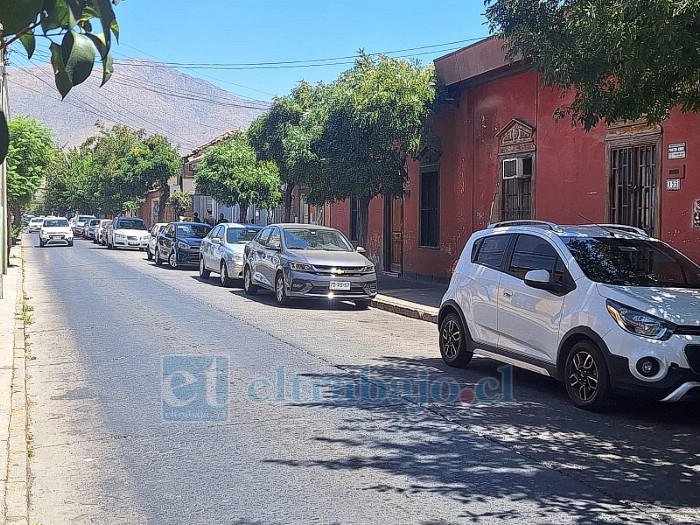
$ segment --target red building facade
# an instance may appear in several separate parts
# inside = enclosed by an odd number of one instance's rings
[[[431,125],[438,139],[411,164],[403,199],[375,199],[370,206],[368,253],[381,269],[406,275],[445,279],[471,233],[499,220],[533,218],[565,224],[600,223],[621,223],[640,227],[684,252],[692,259],[700,263],[700,114],[684,114],[677,111],[659,125],[649,126],[645,121],[623,122],[609,127],[601,124],[589,132],[572,126],[569,118],[557,122],[552,115],[567,102],[560,91],[543,87],[538,76],[519,63],[506,64],[500,41],[488,39],[434,61],[439,82],[447,87],[450,99],[437,112]],[[325,222],[350,234],[352,223],[351,202],[328,207]]]

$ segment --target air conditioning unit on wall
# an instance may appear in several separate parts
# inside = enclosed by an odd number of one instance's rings
[[[506,180],[520,178],[528,178],[532,176],[532,157],[517,157],[519,158],[504,159],[502,162],[502,171],[503,179]]]

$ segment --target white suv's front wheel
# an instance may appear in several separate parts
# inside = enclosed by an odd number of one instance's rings
[[[448,365],[454,367],[466,367],[472,359],[473,351],[468,337],[459,315],[454,311],[447,314],[440,323],[439,332],[439,343],[441,355],[444,362]]]
[[[602,409],[607,405],[611,397],[611,389],[607,364],[601,351],[593,343],[586,341],[580,341],[572,347],[566,359],[565,372],[565,381],[567,392],[571,400],[577,407],[588,410],[595,411]]]

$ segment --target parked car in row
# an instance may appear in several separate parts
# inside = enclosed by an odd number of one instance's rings
[[[377,292],[377,278],[374,264],[363,256],[364,248],[355,249],[342,232],[333,228],[306,224],[275,224],[263,228],[245,248],[244,289],[246,294],[254,295],[260,287],[273,291],[278,304],[283,305],[295,298],[329,298],[337,300],[352,300],[358,308],[367,308]]]
[[[142,218],[121,216],[113,219],[112,228],[106,229],[106,243],[108,249],[125,248],[145,250],[148,244],[149,235],[147,227]]]
[[[111,224],[113,219],[100,219],[99,222],[95,228],[95,230],[93,238],[93,242],[97,244],[107,244],[103,242],[103,233],[105,228],[107,224]]]
[[[73,230],[74,236],[82,236],[84,232],[85,225],[89,219],[93,219],[96,217],[93,215],[78,215],[73,218],[71,224]]]
[[[43,221],[45,217],[43,216],[39,216],[37,217],[33,217],[29,220],[28,225],[28,233],[37,233],[40,231]]]
[[[700,391],[700,267],[666,243],[651,238],[642,230],[620,225],[561,226],[540,221],[512,221],[499,223],[473,234],[462,252],[439,311],[439,347],[443,359],[449,366],[466,367],[475,352],[561,380],[572,402],[579,407],[591,410],[603,408],[614,393],[633,393],[672,403]]]
[[[211,272],[219,273],[221,284],[226,287],[232,286],[235,280],[242,280],[243,276],[245,252],[245,246],[262,230],[261,226],[232,223],[226,223],[215,226],[203,240],[201,244],[199,258],[199,273],[202,278],[209,278]]]
[[[43,219],[39,233],[39,242],[41,247],[42,247],[54,244],[73,246],[74,238],[71,228],[67,219],[65,218],[60,218],[53,217]]]
[[[172,269],[185,266],[198,267],[200,258],[199,250],[202,241],[212,228],[209,224],[186,222],[171,222],[159,233],[154,252],[154,261],[156,265],[161,265],[165,260]]]
[[[84,226],[83,231],[83,238],[89,240],[94,238],[96,229],[100,222],[100,219],[95,218],[87,220]]]
[[[153,257],[157,240],[160,233],[163,229],[168,223],[156,223],[151,227],[149,239],[146,247],[147,259],[150,261]]]

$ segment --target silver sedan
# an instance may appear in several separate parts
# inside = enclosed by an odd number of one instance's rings
[[[377,281],[375,265],[362,255],[364,248],[354,249],[351,243],[340,231],[333,228],[306,224],[276,224],[264,228],[245,248],[244,288],[247,295],[255,294],[259,287],[273,291],[278,304],[283,305],[293,298],[324,298],[330,300],[353,300],[358,308],[367,308],[377,292]]]
[[[209,278],[211,272],[219,273],[222,286],[229,287],[233,285],[235,280],[243,279],[244,257],[244,249],[246,244],[251,241],[263,227],[233,223],[222,223],[213,228],[203,240],[200,247],[200,260],[199,271],[202,278]]]

